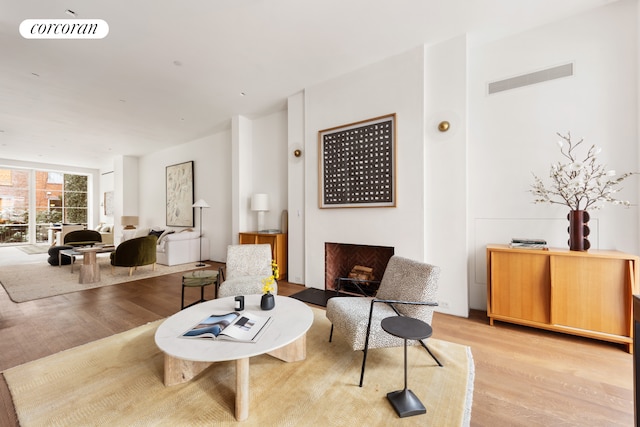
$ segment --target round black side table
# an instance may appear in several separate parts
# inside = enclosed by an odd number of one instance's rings
[[[409,317],[399,316],[387,317],[381,321],[381,326],[383,330],[390,334],[404,339],[404,389],[387,393],[387,397],[399,416],[402,418],[427,413],[426,409],[418,398],[407,386],[407,339],[415,340],[426,339],[432,335],[432,330],[431,326],[421,320]]]

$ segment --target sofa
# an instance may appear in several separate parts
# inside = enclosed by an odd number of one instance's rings
[[[166,230],[164,231],[160,230],[155,232],[161,232],[156,249],[156,253],[157,263],[170,266],[200,261],[200,232],[187,229],[182,231]],[[209,239],[203,236],[202,241],[202,260],[209,260]],[[152,229],[150,233],[155,233]]]
[[[66,234],[73,231],[80,230],[84,230],[85,226],[81,224],[60,224],[60,231],[55,232],[55,245],[63,245]]]
[[[98,231],[100,234],[102,239],[102,243],[109,244],[114,244],[113,224],[101,223],[96,227],[95,231]]]

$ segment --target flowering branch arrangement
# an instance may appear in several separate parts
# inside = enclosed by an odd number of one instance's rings
[[[274,291],[274,287],[275,279],[273,275],[269,276],[269,277],[262,279],[263,286],[262,290],[264,294],[268,294]]]
[[[273,259],[271,265],[272,271],[272,275],[263,279],[262,280],[263,286],[262,290],[265,295],[274,291],[274,286],[275,282],[279,277],[279,269],[277,263]]]
[[[585,155],[580,156],[578,148],[583,142],[583,138],[574,143],[571,138],[569,131],[566,136],[556,133],[561,139],[558,143],[562,156],[569,160],[564,163],[560,162],[552,164],[550,171],[551,184],[548,188],[539,177],[534,174],[534,182],[530,191],[535,197],[534,203],[545,203],[566,205],[572,210],[600,209],[597,203],[606,202],[629,207],[631,202],[617,199],[613,196],[621,189],[618,188],[622,181],[635,173],[625,173],[617,177],[615,170],[606,170],[604,165],[596,163],[596,157],[602,150],[592,144]]]

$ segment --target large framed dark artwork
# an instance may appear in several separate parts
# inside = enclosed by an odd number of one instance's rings
[[[166,167],[166,226],[194,227],[194,210],[192,206],[194,202],[193,160],[186,162]]]
[[[318,137],[319,155],[319,208],[381,207],[396,207],[396,113],[387,115],[319,131]]]

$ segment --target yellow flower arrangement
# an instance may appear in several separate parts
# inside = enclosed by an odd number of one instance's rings
[[[274,286],[275,282],[279,277],[279,269],[277,264],[275,260],[272,260],[271,264],[272,270],[272,275],[266,278],[262,279],[263,286],[262,290],[265,295],[274,291]]]
[[[266,294],[270,293],[274,291],[274,287],[275,279],[273,275],[269,276],[269,277],[262,279],[263,287],[262,289],[264,294]]]

